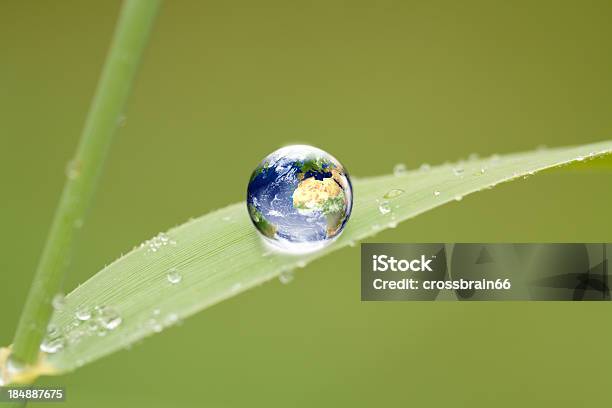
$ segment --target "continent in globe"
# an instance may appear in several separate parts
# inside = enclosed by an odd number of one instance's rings
[[[268,243],[281,250],[293,252],[305,252],[318,249],[330,242],[341,233],[350,216],[353,196],[351,183],[348,175],[342,164],[335,158],[323,150],[307,145],[293,145],[276,150],[265,158],[252,173],[247,190],[247,205],[249,214],[255,226]]]

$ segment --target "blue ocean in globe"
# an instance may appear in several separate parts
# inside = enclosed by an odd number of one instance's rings
[[[292,252],[303,252],[318,249],[330,242],[342,232],[350,216],[353,198],[351,182],[345,169],[339,161],[324,151],[314,147],[305,145],[293,145],[276,150],[265,158],[252,173],[247,190],[247,205],[249,214],[255,226],[268,243],[279,249]]]

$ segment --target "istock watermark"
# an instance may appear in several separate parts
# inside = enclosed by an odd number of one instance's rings
[[[361,300],[366,301],[451,300],[610,300],[608,257],[612,251],[609,243],[595,244],[565,243],[561,244],[491,244],[473,243],[444,244],[440,243],[420,244],[386,244],[376,243],[361,245]]]

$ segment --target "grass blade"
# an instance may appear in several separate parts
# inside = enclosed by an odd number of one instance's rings
[[[216,303],[278,276],[283,272],[302,266],[314,259],[373,235],[383,229],[471,193],[495,186],[500,183],[528,176],[544,169],[587,160],[612,152],[612,140],[590,145],[542,150],[432,167],[428,170],[409,171],[400,176],[388,175],[354,180],[355,201],[353,215],[341,237],[323,250],[303,256],[292,256],[267,252],[249,219],[244,203],[237,203],[188,222],[150,240],[105,268],[67,296],[64,308],[53,316],[52,323],[63,331],[66,344],[62,350],[47,356],[47,362],[60,372],[68,371],[126,347],[139,340]],[[121,316],[122,322],[116,329],[107,331],[100,337],[88,327],[88,322],[80,322],[75,316],[76,311],[89,311],[102,306],[112,307]],[[388,200],[392,211],[382,215],[377,206],[385,194],[394,189],[403,190],[402,194]],[[171,268],[176,268],[182,278],[181,283],[171,284],[166,275]]]
[[[67,171],[67,179],[25,306],[19,322],[12,349],[12,357],[21,363],[32,364],[37,360],[41,341],[46,331],[52,312],[51,299],[57,293],[61,280],[70,260],[70,254],[78,231],[83,223],[83,219],[95,190],[105,157],[126,101],[154,19],[161,0],[127,0],[124,4],[107,59],[84,127],[76,154]]]

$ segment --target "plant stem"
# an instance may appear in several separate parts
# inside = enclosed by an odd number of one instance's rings
[[[52,299],[58,291],[69,262],[74,244],[86,212],[93,197],[96,185],[113,136],[117,128],[161,0],[124,0],[111,45],[84,127],[74,159],[69,164],[66,181],[41,258],[20,319],[12,347],[12,357],[21,363],[32,364],[37,360],[39,347],[52,314]]]

